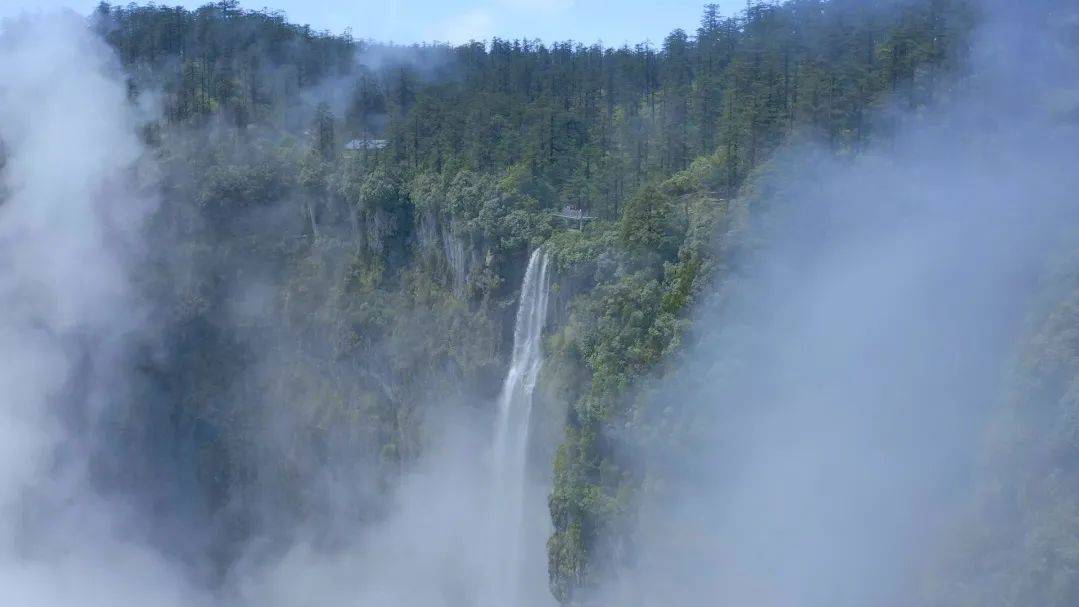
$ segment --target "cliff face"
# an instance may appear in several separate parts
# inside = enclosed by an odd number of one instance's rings
[[[207,530],[204,549],[224,572],[252,537],[269,535],[284,543],[300,522],[383,519],[391,509],[388,495],[430,449],[429,439],[450,410],[493,420],[493,406],[509,360],[517,298],[530,252],[543,243],[550,255],[550,306],[529,459],[542,463],[534,474],[551,484],[549,507],[555,530],[547,546],[551,590],[564,604],[584,600],[606,574],[632,562],[640,494],[651,482],[639,453],[640,429],[654,427],[660,443],[676,435],[667,406],[649,401],[639,390],[666,375],[698,337],[692,322],[713,286],[736,280],[739,261],[759,244],[747,229],[758,199],[770,199],[769,158],[792,139],[822,140],[824,153],[850,157],[894,127],[879,108],[895,104],[917,108],[932,102],[935,84],[961,56],[972,13],[964,2],[925,0],[868,9],[860,2],[799,2],[756,6],[730,19],[709,8],[694,36],[678,29],[658,48],[621,49],[502,41],[458,47],[387,47],[311,32],[272,13],[248,12],[224,2],[193,11],[160,7],[100,7],[94,25],[121,57],[132,102],[148,109],[143,137],[154,153],[161,204],[148,229],[154,251],[137,274],[142,295],[155,303],[161,332],[136,364],[151,409],[131,408],[115,425],[116,436],[139,436],[118,453],[106,453],[103,471],[142,452],[154,453],[114,490],[140,493],[166,470],[181,470],[190,483],[192,507],[157,513],[163,519],[191,519]],[[586,209],[593,221],[568,223],[554,214],[566,206]],[[348,488],[330,499],[321,488],[343,479]]]

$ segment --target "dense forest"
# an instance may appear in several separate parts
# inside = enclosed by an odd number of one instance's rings
[[[674,499],[695,482],[675,454],[693,453],[709,415],[692,408],[697,383],[728,385],[693,353],[728,346],[708,323],[753,299],[751,260],[807,192],[784,184],[793,151],[811,145],[821,166],[857,164],[867,150],[888,149],[905,123],[983,83],[970,56],[987,4],[968,0],[818,0],[754,1],[736,15],[705,5],[699,24],[653,43],[612,48],[575,42],[494,39],[459,45],[387,45],[292,24],[283,13],[245,9],[225,0],[193,10],[159,5],[98,5],[89,25],[114,51],[148,156],[136,171],[140,189],[160,201],[144,226],[148,249],[133,271],[138,297],[152,306],[153,337],[141,337],[127,364],[135,375],[126,404],[108,415],[89,467],[101,490],[148,513],[151,541],[189,564],[210,586],[223,585],[256,541],[286,546],[302,528],[317,526],[320,545],[333,546],[342,521],[373,523],[393,515],[393,489],[422,465],[432,433],[458,408],[486,420],[512,355],[516,306],[530,253],[541,245],[551,258],[550,303],[529,448],[553,526],[546,546],[549,592],[563,605],[587,604],[601,595],[605,582],[643,563],[655,504]],[[1064,277],[1044,288],[1007,382],[993,440],[981,465],[992,470],[946,560],[925,582],[931,605],[1066,606],[1079,598],[1074,417],[1076,276],[1065,253],[1053,271]],[[803,224],[832,234],[843,222],[806,216]]]
[[[556,291],[563,322],[553,331],[543,389],[551,403],[569,403],[566,432],[558,452],[551,506],[556,532],[550,543],[552,590],[564,602],[592,576],[593,563],[610,559],[597,539],[625,525],[632,493],[641,480],[605,436],[634,414],[623,398],[633,384],[681,346],[692,304],[723,263],[710,245],[740,184],[789,137],[823,137],[836,153],[855,153],[867,139],[888,132],[873,109],[898,100],[911,107],[930,102],[935,79],[960,55],[972,12],[964,3],[933,1],[883,9],[859,1],[758,3],[739,16],[722,16],[714,5],[706,8],[696,32],[674,31],[659,46],[612,49],[579,44],[497,40],[460,46],[386,47],[288,24],[283,14],[245,11],[229,1],[190,11],[160,7],[98,7],[97,25],[131,73],[130,92],[161,91],[164,118],[146,127],[170,179],[159,229],[172,232],[212,267],[204,284],[183,285],[170,277],[165,288],[186,287],[168,298],[185,305],[176,314],[177,344],[177,366],[162,371],[162,380],[187,383],[176,410],[217,437],[241,432],[217,416],[235,416],[215,405],[242,369],[247,338],[217,332],[214,317],[231,304],[235,259],[252,256],[281,282],[272,286],[290,339],[311,340],[309,361],[289,361],[274,372],[295,401],[320,410],[300,412],[310,433],[368,432],[381,466],[395,469],[417,455],[416,427],[436,385],[492,387],[505,352],[511,302],[529,245],[549,241],[559,272]],[[229,439],[203,443],[209,493],[242,491],[243,457],[217,452],[237,448]],[[600,218],[582,230],[568,230],[550,212],[568,205]],[[294,205],[271,230],[259,209],[279,209],[282,202]],[[345,426],[331,421],[359,411],[363,421]]]

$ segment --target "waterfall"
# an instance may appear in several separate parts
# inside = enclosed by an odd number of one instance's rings
[[[492,607],[515,607],[526,604],[526,596],[542,600],[547,597],[545,566],[533,566],[532,558],[539,557],[537,564],[545,562],[543,550],[550,523],[545,516],[546,508],[531,508],[530,497],[538,497],[542,502],[542,495],[530,496],[528,489],[528,447],[534,387],[543,361],[541,341],[546,318],[548,297],[548,255],[541,247],[533,252],[529,261],[522,286],[516,319],[511,363],[499,397],[493,451],[492,523],[495,546],[492,563]]]

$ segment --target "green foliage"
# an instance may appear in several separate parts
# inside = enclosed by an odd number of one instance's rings
[[[926,572],[929,598],[938,604],[1007,606],[1012,605],[1039,605],[1063,607],[1079,600],[1079,475],[1079,286],[1079,253],[1073,251],[1058,262],[1053,278],[1043,289],[1043,305],[1029,318],[1022,353],[1015,361],[1005,398],[997,410],[986,454],[986,470],[991,470],[976,500],[961,515],[957,537],[951,538],[944,556]]]
[[[735,231],[771,153],[793,136],[819,137],[836,153],[854,152],[889,126],[866,117],[882,103],[925,104],[937,73],[962,54],[971,13],[966,0],[916,0],[879,6],[859,0],[792,0],[782,3],[751,3],[740,16],[725,17],[710,5],[695,32],[674,31],[659,48],[493,40],[487,45],[392,47],[361,42],[287,23],[280,13],[242,10],[232,1],[190,10],[160,6],[98,7],[95,25],[115,47],[131,78],[132,91],[161,90],[166,116],[145,131],[169,177],[154,226],[161,239],[177,239],[197,272],[162,258],[153,291],[175,303],[167,377],[185,424],[213,426],[199,473],[206,478],[249,478],[256,461],[273,460],[283,480],[309,474],[286,456],[246,452],[261,420],[291,415],[328,466],[334,449],[369,454],[384,479],[397,474],[419,455],[425,413],[447,397],[480,402],[496,388],[507,354],[516,288],[529,249],[543,244],[553,257],[552,324],[541,388],[568,405],[567,427],[556,456],[550,504],[555,530],[548,547],[552,591],[568,604],[622,557],[642,473],[618,453],[618,430],[647,416],[630,394],[646,380],[664,373],[666,364],[693,338],[688,319],[711,281],[723,275],[741,244]],[[236,330],[229,314],[250,304],[242,294],[255,282],[265,309]],[[575,226],[552,215],[567,205],[596,218]],[[327,87],[347,91],[347,102],[333,110],[320,98]],[[227,403],[252,399],[261,387],[279,398],[232,409]],[[254,360],[273,359],[274,372],[252,378]],[[230,486],[222,480],[213,492],[225,504]],[[742,188],[741,206],[728,204]]]
[[[621,242],[627,247],[641,251],[652,251],[664,256],[669,255],[678,244],[679,232],[671,198],[654,186],[647,186],[626,204],[619,222],[619,234]]]
[[[408,198],[400,179],[384,168],[378,167],[365,177],[356,194],[356,203],[365,210],[380,210],[390,212],[396,212],[408,206]]]

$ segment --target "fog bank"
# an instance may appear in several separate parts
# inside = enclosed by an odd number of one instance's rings
[[[1076,10],[1065,2],[985,2],[986,22],[975,35],[967,77],[938,92],[935,107],[914,113],[893,107],[897,135],[854,157],[838,157],[809,143],[789,145],[746,187],[736,206],[742,220],[720,242],[733,267],[697,320],[701,340],[674,376],[647,389],[648,413],[626,430],[649,472],[633,550],[640,560],[615,576],[596,603],[791,606],[924,604],[923,581],[975,486],[984,433],[1002,389],[1049,256],[1066,244],[1076,223],[1077,78]]]
[[[188,605],[193,597],[170,566],[142,543],[139,518],[123,506],[100,496],[90,485],[87,458],[105,418],[124,403],[129,386],[125,359],[136,335],[143,331],[143,308],[130,285],[129,261],[141,253],[140,226],[155,205],[148,189],[135,117],[111,51],[89,32],[84,21],[70,14],[10,21],[0,36],[0,134],[7,156],[1,177],[7,195],[0,207],[0,355],[4,363],[0,376],[0,505],[4,514],[0,528],[0,603],[31,606],[144,604],[153,606]]]

